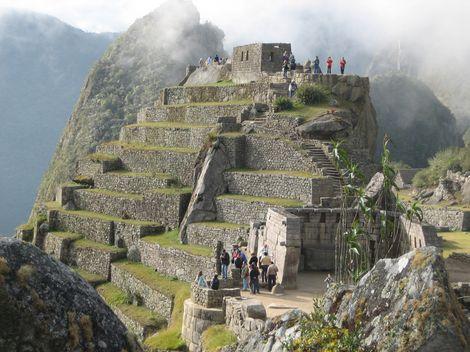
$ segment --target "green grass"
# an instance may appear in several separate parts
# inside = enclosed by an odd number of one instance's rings
[[[98,292],[109,305],[118,309],[125,315],[143,326],[153,326],[158,329],[162,328],[166,325],[166,321],[163,317],[152,311],[144,307],[131,304],[126,293],[121,290],[116,286],[111,283],[106,283],[98,286],[96,289]]]
[[[302,207],[304,203],[296,200],[287,199],[283,198],[279,198],[261,197],[245,195],[235,194],[225,194],[216,198],[220,199],[230,199],[243,201],[250,202],[259,202],[266,203],[272,205],[284,207]]]
[[[203,350],[206,352],[218,352],[220,348],[226,346],[234,344],[237,342],[237,338],[234,333],[225,327],[225,325],[213,325],[203,332],[202,337],[201,335]]]
[[[116,161],[119,159],[116,156],[104,153],[93,153],[88,155],[87,154],[87,158],[94,162],[111,161]]]
[[[193,224],[195,224],[213,228],[226,229],[245,229],[249,228],[249,225],[248,225],[233,223],[218,221],[209,221],[205,222],[198,222]]]
[[[71,241],[75,241],[80,239],[83,238],[83,235],[75,233],[67,232],[49,232],[51,233],[56,237],[57,237],[64,240],[66,239]]]
[[[111,171],[106,173],[106,174],[115,176],[124,177],[146,177],[150,178],[167,179],[173,179],[173,177],[169,174],[165,173],[149,172],[143,172],[141,173],[137,172],[133,172],[126,170],[114,170],[116,171]]]
[[[338,110],[338,108],[332,107],[327,104],[310,105],[306,105],[299,102],[295,101],[292,109],[283,111],[276,114],[289,117],[300,117],[306,122],[316,118],[320,115],[325,113],[329,110],[335,109]]]
[[[106,282],[106,278],[102,276],[95,274],[80,268],[76,267],[72,267],[72,270],[93,286],[93,284],[96,284]]]
[[[141,143],[127,143],[120,141],[114,141],[103,144],[103,146],[109,145],[113,145],[122,147],[123,149],[132,150],[155,151],[169,152],[184,153],[198,153],[197,149],[177,147],[155,146],[148,145]]]
[[[190,291],[189,284],[163,275],[155,271],[151,268],[143,265],[139,263],[135,263],[126,261],[118,261],[113,264],[133,274],[133,276],[142,281],[152,288],[170,297],[174,297],[174,306],[171,318],[171,323],[168,328],[148,338],[144,342],[145,346],[151,351],[168,350],[180,350],[184,348],[185,344],[181,337],[181,333],[184,305],[184,301],[190,297]]]
[[[25,223],[27,224],[18,225],[20,226],[16,227],[16,230],[23,231],[30,231],[34,230],[34,224],[32,223]]]
[[[91,188],[93,189],[87,189],[83,191],[108,196],[119,198],[122,198],[131,200],[135,200],[142,201],[143,199],[143,195],[139,194],[133,194],[129,193],[117,192],[105,189]]]
[[[74,242],[74,246],[78,248],[83,248],[101,250],[111,253],[126,253],[127,250],[124,248],[119,248],[114,246],[108,245],[83,238]]]
[[[94,219],[106,221],[112,221],[131,225],[142,226],[160,226],[160,224],[154,222],[138,220],[128,219],[124,219],[107,215],[105,214],[93,212],[82,210],[65,210],[61,208],[58,202],[46,202],[45,205],[49,210],[57,210],[65,214]]]
[[[164,188],[154,189],[150,192],[157,193],[158,193],[166,195],[172,195],[191,194],[192,192],[192,188],[188,187],[179,188],[175,187],[176,188],[171,187],[169,188]]]
[[[263,175],[283,175],[302,178],[310,178],[308,179],[316,178],[320,178],[324,177],[321,175],[317,175],[307,171],[300,171],[278,170],[259,170],[239,168],[235,168],[237,169],[230,169],[226,171],[229,172],[234,172],[247,173]]]
[[[204,129],[217,127],[215,125],[207,124],[195,124],[180,122],[163,121],[161,122],[142,122],[125,126],[125,128],[145,127],[152,128],[165,128],[169,129],[173,128],[178,129]]]
[[[211,248],[204,246],[184,244],[181,243],[179,237],[179,230],[174,230],[172,231],[157,235],[146,236],[142,240],[149,243],[154,243],[166,248],[173,248],[181,250],[194,255],[208,257],[212,257],[214,254]]]
[[[248,99],[245,99],[241,100],[236,100],[220,102],[203,102],[193,103],[181,104],[167,105],[165,106],[177,107],[181,107],[202,106],[215,106],[236,105],[246,105],[254,103],[253,102],[253,101]]]
[[[240,137],[244,135],[244,133],[240,132],[225,132],[227,133],[222,133],[218,135],[224,137],[233,138]]]
[[[452,252],[465,253],[470,253],[470,232],[464,232],[441,232],[437,234],[443,239],[443,255],[446,259]]]

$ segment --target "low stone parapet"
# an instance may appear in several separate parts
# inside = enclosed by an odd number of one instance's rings
[[[430,206],[422,206],[423,214],[423,220],[428,223],[438,228],[447,228],[452,230],[461,231],[465,231],[470,230],[470,210],[464,210],[449,208],[442,208]]]
[[[223,308],[225,316],[225,323],[240,339],[244,340],[249,335],[257,331],[261,333],[265,330],[266,310],[263,304],[258,300],[240,297],[226,297],[224,299]]]
[[[201,336],[204,331],[211,326],[225,323],[224,322],[224,313],[222,309],[218,308],[209,308],[201,306],[195,303],[190,298],[184,301],[184,308],[182,332],[182,336],[186,343],[190,352],[202,352],[201,343]]]
[[[240,288],[224,288],[215,290],[208,288],[199,287],[197,284],[193,284],[191,288],[191,298],[193,302],[204,307],[209,308],[221,308],[223,303],[223,297],[240,297]]]
[[[75,234],[59,233],[49,232],[45,237],[43,250],[48,254],[58,260],[64,262],[68,260],[70,255],[69,250],[70,245],[72,242],[81,238],[81,235]]]

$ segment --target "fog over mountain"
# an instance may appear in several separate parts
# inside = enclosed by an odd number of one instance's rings
[[[115,36],[111,34],[100,34],[88,33],[68,25],[55,18],[31,12],[9,10],[0,12],[0,167],[2,171],[0,175],[0,233],[7,234],[12,233],[14,228],[26,218],[37,187],[44,172],[47,168],[48,161],[72,109],[86,74],[94,62],[98,59]]]

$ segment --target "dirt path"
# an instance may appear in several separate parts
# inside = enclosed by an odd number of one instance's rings
[[[268,317],[273,317],[282,314],[287,311],[294,308],[298,308],[308,313],[312,311],[312,299],[315,297],[321,297],[324,292],[326,287],[324,281],[327,273],[321,272],[308,272],[304,273],[299,273],[297,281],[299,287],[295,290],[286,290],[283,295],[273,295],[265,289],[261,288],[259,295],[253,295],[249,292],[242,292],[242,296],[260,300],[265,306],[267,311]]]

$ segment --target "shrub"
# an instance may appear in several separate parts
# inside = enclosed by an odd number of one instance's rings
[[[236,344],[237,340],[236,336],[223,325],[215,325],[210,327],[205,331],[203,333],[201,337],[203,346],[205,351],[210,352],[215,352],[219,351],[222,347],[231,345]]]
[[[280,96],[281,97],[277,97],[274,102],[274,106],[276,111],[281,111],[290,110],[293,108],[293,104],[292,100],[286,97]]]
[[[316,84],[306,84],[308,85],[303,85],[299,87],[296,93],[297,99],[302,103],[306,105],[313,105],[323,103],[328,101],[331,95],[330,91],[326,87]]]

